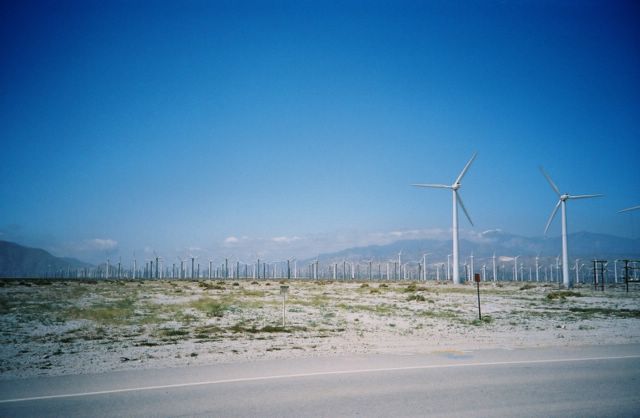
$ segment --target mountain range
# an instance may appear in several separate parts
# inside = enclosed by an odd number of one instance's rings
[[[0,241],[0,277],[5,278],[38,277],[57,276],[68,275],[69,270],[73,270],[93,267],[92,265],[73,258],[69,258],[57,257],[42,249],[26,247],[9,241]]]
[[[473,255],[476,261],[489,258],[495,255],[503,261],[509,261],[518,255],[523,263],[538,257],[543,261],[553,259],[561,255],[561,237],[525,237],[491,229],[471,239],[467,238],[460,238],[460,262],[464,263],[464,258]],[[373,260],[377,262],[397,261],[399,252],[403,263],[422,261],[423,254],[427,253],[428,263],[446,263],[447,256],[452,250],[452,240],[411,239],[398,241],[388,244],[351,248],[332,253],[322,254],[317,257],[319,263],[333,263],[345,261],[356,261]],[[570,259],[591,260],[595,258],[608,260],[619,259],[640,259],[640,239],[632,239],[603,234],[583,232],[568,235]]]

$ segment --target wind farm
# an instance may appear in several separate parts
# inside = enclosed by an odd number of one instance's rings
[[[468,255],[461,259],[458,208],[461,208],[471,227],[473,223],[460,195],[461,182],[478,156],[474,153],[451,185],[441,184],[413,184],[414,187],[452,190],[451,254],[442,245],[446,240],[437,241],[416,239],[410,242],[411,250],[403,256],[402,242],[388,244],[373,252],[356,248],[323,254],[306,260],[298,255],[278,260],[267,260],[258,258],[251,262],[241,261],[240,256],[223,256],[201,252],[208,262],[202,270],[196,261],[201,257],[190,252],[183,256],[178,255],[170,268],[156,251],[139,266],[134,252],[129,268],[123,265],[121,256],[114,270],[108,257],[103,264],[92,266],[85,263],[82,268],[69,266],[30,271],[36,273],[3,272],[4,277],[25,277],[93,279],[241,279],[291,279],[293,261],[293,277],[315,280],[344,280],[420,281],[437,280],[450,281],[455,285],[472,281],[475,271],[474,260],[483,263],[483,278],[486,278],[486,263],[491,262],[492,281],[517,281],[555,282],[566,288],[592,280],[596,282],[609,281],[614,277],[612,284],[619,284],[618,277],[633,281],[638,280],[638,244],[631,242],[601,245],[602,236],[578,234],[580,252],[570,260],[568,249],[568,237],[566,201],[603,197],[603,194],[573,195],[566,193],[562,194],[548,173],[540,166],[541,172],[558,199],[544,228],[545,237],[559,209],[561,210],[561,233],[558,249],[545,238],[542,242],[530,239],[528,243],[504,248],[503,239],[514,239],[511,235],[490,230],[468,238],[465,244]],[[604,257],[615,258],[613,272],[606,261],[600,279],[595,278],[596,266],[584,264]],[[618,260],[626,260],[625,274],[618,272]],[[617,211],[618,213],[633,212],[640,207],[636,206]],[[496,264],[496,250],[503,252],[498,258],[504,263]],[[303,266],[298,275],[298,260]],[[512,261],[512,270],[504,265]],[[434,259],[427,265],[427,255]],[[399,249],[392,258],[394,246]],[[482,257],[475,260],[474,251]],[[572,268],[574,280],[569,273]],[[525,250],[528,254],[517,254]],[[348,260],[341,254],[348,254]]]

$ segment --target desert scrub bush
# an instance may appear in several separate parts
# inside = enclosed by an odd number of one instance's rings
[[[244,296],[255,297],[264,297],[265,295],[265,291],[260,290],[256,290],[242,289],[242,293]]]
[[[564,300],[568,297],[579,297],[583,296],[580,292],[571,291],[565,290],[567,291],[552,291],[547,294],[546,297],[549,300]]]
[[[215,283],[203,281],[199,281],[198,284],[199,287],[206,290],[224,290],[225,288],[223,284],[218,284],[221,282]]]
[[[417,312],[418,315],[422,317],[440,319],[450,319],[448,320],[458,319],[458,313],[454,311],[448,310],[426,310],[424,311]]]
[[[103,324],[109,324],[118,325],[130,323],[134,319],[135,309],[135,300],[131,298],[126,298],[111,302],[105,302],[82,308],[74,307],[67,310],[67,317],[71,319],[84,319],[94,321]]]
[[[415,283],[410,283],[409,285],[405,287],[403,291],[408,293],[411,292],[415,292],[417,289],[417,287]]]
[[[426,301],[426,299],[423,295],[419,294],[412,294],[407,297],[407,301],[415,301],[422,302]]]
[[[204,325],[196,327],[193,331],[195,338],[202,339],[208,339],[216,336],[223,333],[223,329],[215,325]]]
[[[568,310],[573,313],[581,316],[581,319],[589,319],[596,316],[610,317],[627,318],[640,318],[640,310],[628,309],[622,309],[604,308],[596,307],[592,308],[576,307],[572,307]]]
[[[261,333],[291,333],[297,331],[306,331],[305,327],[290,326],[284,327],[277,325],[266,325],[260,328],[259,328],[254,325],[246,326],[244,321],[235,324],[227,329],[232,332],[237,333],[248,333],[252,334]]]
[[[484,315],[483,317],[482,315],[482,319],[476,319],[470,322],[470,324],[476,326],[480,326],[485,324],[489,324],[493,322],[493,318],[492,317],[488,315]]]
[[[159,337],[181,337],[186,336],[190,334],[190,331],[186,329],[176,328],[160,328],[153,334],[155,334]]]
[[[175,320],[184,324],[189,325],[198,320],[198,319],[194,314],[180,310],[176,312],[174,316]]]
[[[197,300],[190,303],[189,306],[204,313],[209,317],[223,317],[225,311],[230,309],[229,305],[221,301],[210,298],[201,298]]]

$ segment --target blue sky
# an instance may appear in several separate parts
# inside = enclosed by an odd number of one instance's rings
[[[527,236],[539,236],[557,199],[537,168],[542,164],[564,192],[606,194],[605,198],[568,203],[570,231],[593,231],[638,238],[638,213],[621,215],[616,210],[640,204],[639,136],[640,104],[640,8],[632,2],[551,1],[391,2],[66,2],[12,2],[1,5],[0,136],[3,144],[0,156],[0,237],[92,261],[117,254],[125,258],[155,250],[169,258],[193,252],[217,256],[262,257],[308,256],[318,252],[412,236],[448,235],[452,199],[448,191],[411,188],[411,182],[451,183],[474,151],[479,154],[460,190],[476,227],[461,219],[461,226],[470,232],[496,228]],[[549,235],[559,235],[560,225],[555,221]]]

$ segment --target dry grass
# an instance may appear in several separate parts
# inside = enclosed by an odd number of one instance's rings
[[[553,290],[547,286],[530,283],[481,283],[483,321],[477,320],[476,285],[455,286],[433,282],[371,282],[291,281],[286,303],[286,325],[282,326],[282,298],[278,284],[262,281],[25,281],[0,281],[0,343],[5,348],[0,353],[0,376],[40,370],[40,357],[47,356],[47,373],[67,373],[81,370],[88,358],[105,358],[103,368],[110,369],[124,356],[128,366],[157,361],[211,361],[277,355],[283,356],[314,352],[333,353],[342,350],[386,350],[404,344],[424,346],[452,343],[463,344],[478,341],[512,341],[517,338],[554,340],[560,328],[564,334],[569,326],[581,338],[593,338],[600,333],[613,333],[620,338],[636,338],[640,333],[640,294],[611,289],[604,293],[585,288],[568,291]],[[615,334],[617,321],[625,321],[625,329]]]

